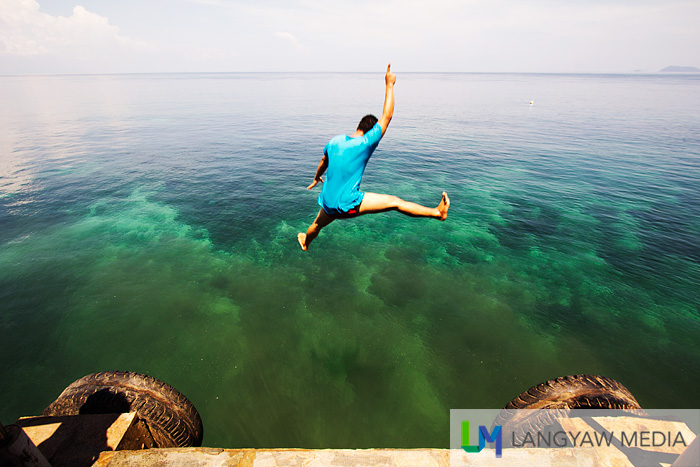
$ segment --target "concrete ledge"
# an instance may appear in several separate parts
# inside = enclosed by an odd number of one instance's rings
[[[609,466],[632,467],[631,463],[620,463],[608,464],[593,448],[575,449],[514,449],[504,450],[502,458],[496,458],[493,450],[486,450],[478,454],[466,454],[463,450],[427,449],[404,450],[398,449],[335,450],[271,449],[240,449],[179,448],[175,449],[153,449],[146,451],[103,452],[93,467],[125,467],[138,466],[161,467],[361,467],[449,467],[451,455],[457,466],[502,467],[548,467],[561,466],[582,467]]]
[[[549,449],[533,448],[505,449],[501,458],[496,458],[494,450],[487,449],[477,454],[467,454],[463,450],[427,449],[404,450],[395,449],[342,450],[264,449],[173,448],[169,449],[152,449],[145,451],[129,451],[103,452],[93,467],[128,467],[137,466],[160,467],[435,467],[450,467],[452,461],[454,467],[468,466],[489,467],[635,467],[625,455],[616,455],[593,448],[571,448]],[[657,463],[652,465],[670,465],[670,463]],[[635,465],[651,465],[644,463]]]
[[[173,449],[153,449],[146,451],[103,452],[93,467],[122,467],[133,466],[166,467],[184,466],[203,467],[290,467],[294,466],[317,467],[449,467],[449,450],[436,449],[395,450],[391,449],[345,450],[264,449],[223,449],[201,448],[177,448]]]
[[[559,419],[562,428],[581,439],[587,435],[593,440],[601,430],[618,436],[613,442],[589,447],[572,439],[574,447],[555,448],[527,446],[515,449],[504,449],[501,458],[497,458],[494,449],[485,449],[478,453],[467,453],[463,450],[433,449],[252,449],[184,448],[156,449],[147,427],[133,412],[127,414],[83,415],[67,417],[45,417],[23,418],[18,421],[30,438],[54,466],[130,467],[135,466],[162,467],[354,467],[487,467],[520,466],[631,467],[645,464],[650,460],[656,465],[670,465],[697,436],[682,422],[659,419],[642,419],[634,417],[592,417]],[[653,432],[675,439],[674,433],[680,433],[685,441],[681,444],[672,443],[668,446],[655,446]],[[646,437],[635,438],[647,442],[632,446],[619,440],[623,432],[647,433]]]

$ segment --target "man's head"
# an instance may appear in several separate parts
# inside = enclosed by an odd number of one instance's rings
[[[378,120],[374,115],[368,114],[362,118],[357,128],[357,129],[361,131],[365,134],[371,130],[378,121]]]

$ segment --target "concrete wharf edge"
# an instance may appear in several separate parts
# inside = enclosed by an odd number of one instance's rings
[[[137,466],[170,467],[188,466],[197,467],[411,467],[449,467],[452,451],[445,449],[376,449],[354,450],[333,449],[323,450],[289,449],[226,449],[204,448],[171,448],[140,451],[121,451],[103,452],[92,467],[128,467]],[[492,450],[480,453],[465,464],[460,461],[460,465],[494,467],[515,466],[520,467],[543,466],[578,466],[582,467],[605,466],[632,466],[631,462],[627,464],[617,462],[612,464],[601,458],[594,448],[577,449],[521,449],[504,451],[503,458],[496,458]]]
[[[477,454],[468,454],[460,449],[289,449],[155,448],[148,430],[134,413],[121,414],[85,415],[58,417],[26,417],[17,422],[55,467],[61,465],[103,467],[150,466],[157,467],[297,467],[449,467],[475,466],[493,467],[518,466],[634,467],[625,454],[614,446],[563,448],[531,448],[503,449],[502,458],[497,458],[494,450],[488,448]],[[682,432],[688,445],[696,439],[695,435],[683,422],[621,417],[595,417],[596,421],[611,431],[634,430],[652,430]],[[674,459],[685,450],[685,446],[679,446],[650,449],[649,454],[662,454],[667,459]],[[575,418],[558,420],[566,430],[577,431],[586,429],[585,421]],[[700,463],[700,450],[696,445],[692,455]]]

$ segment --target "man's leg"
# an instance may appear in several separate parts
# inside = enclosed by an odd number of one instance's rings
[[[407,201],[392,195],[380,194],[365,192],[364,197],[359,209],[359,215],[397,210],[403,214],[415,217],[430,217],[445,221],[450,204],[450,200],[445,191],[443,192],[441,201],[437,207],[431,208]]]
[[[306,233],[298,233],[298,240],[302,249],[302,250],[306,251],[309,245],[316,237],[322,228],[326,226],[331,223],[334,219],[326,214],[324,210],[320,209],[318,214],[316,218],[312,224],[311,224]]]

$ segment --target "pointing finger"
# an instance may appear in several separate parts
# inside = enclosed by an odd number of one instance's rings
[[[390,69],[391,65],[390,62],[387,67],[387,73],[390,73]]]

